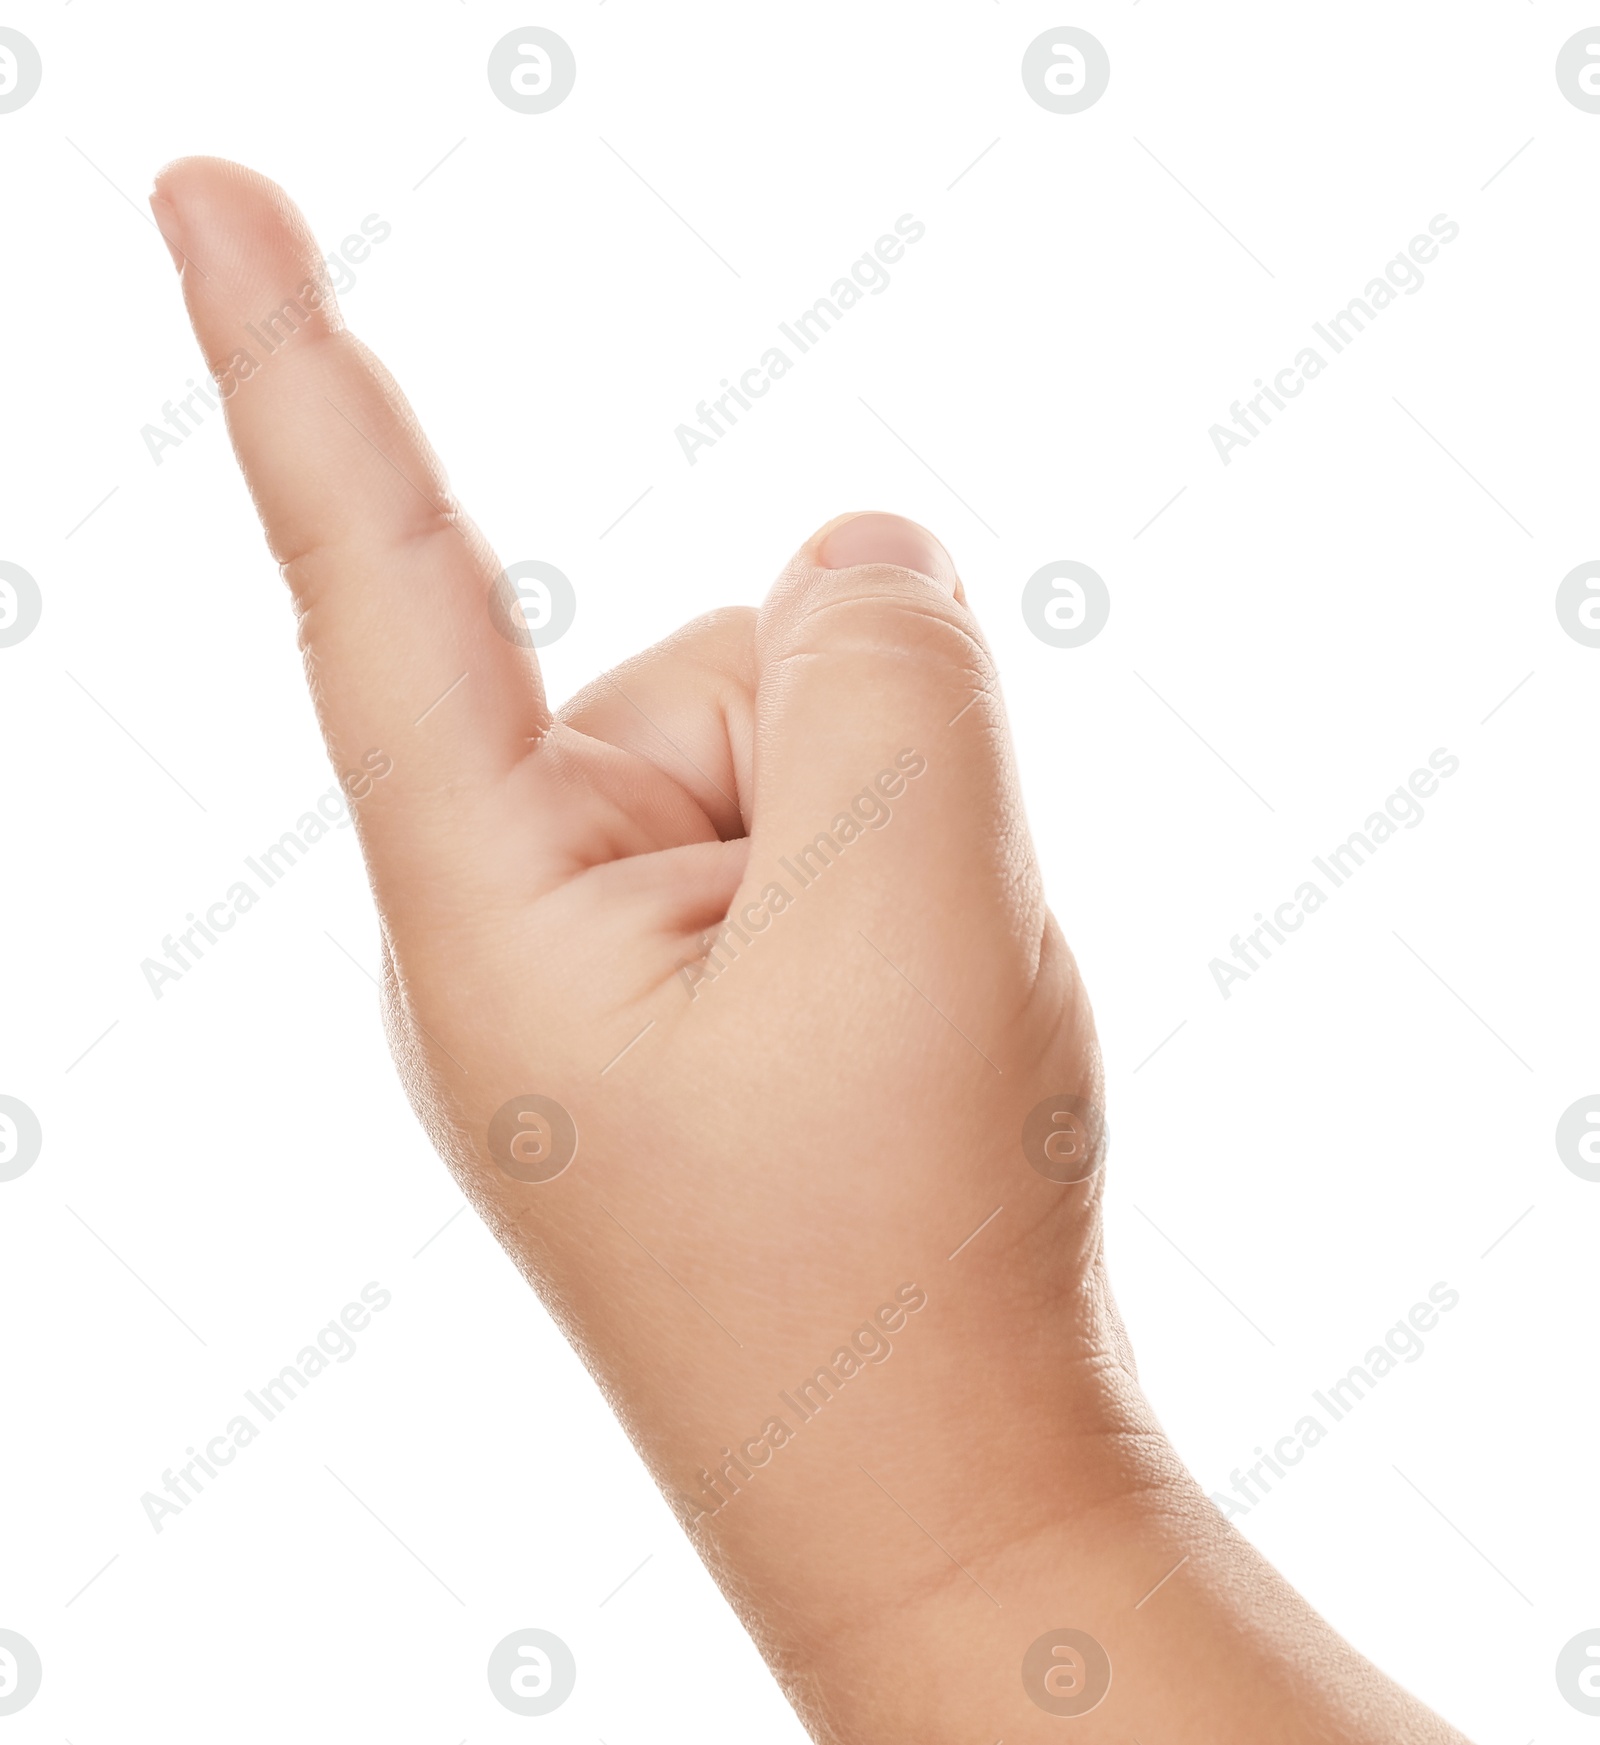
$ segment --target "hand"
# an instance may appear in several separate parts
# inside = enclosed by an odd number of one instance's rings
[[[358,799],[358,825],[383,924],[389,1037],[414,1107],[465,1190],[578,1348],[816,1736],[836,1740],[1054,1738],[1023,1661],[1042,1633],[1071,1625],[1103,1643],[1116,1675],[1081,1737],[1436,1739],[1455,1737],[1340,1643],[1217,1516],[1175,1460],[1138,1388],[1101,1265],[1102,1093],[1092,1018],[1070,953],[1046,906],[1018,792],[995,673],[949,555],[927,532],[889,515],[843,516],[805,541],[760,608],[712,613],[550,712],[489,547],[460,511],[398,388],[339,320],[310,231],[277,187],[241,167],[197,158],[164,171],[153,200],[272,548],[293,591],[314,699],[337,770],[380,747],[394,767]],[[284,336],[265,362],[229,371],[247,327]],[[1183,1558],[1160,1608],[1132,1602]],[[1052,1667],[1047,1694],[1086,1676]]]

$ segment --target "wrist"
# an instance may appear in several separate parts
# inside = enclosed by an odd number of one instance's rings
[[[1054,1739],[1074,1703],[1087,1703],[1072,1732],[1081,1745],[1167,1737],[1223,1745],[1248,1737],[1354,1745],[1446,1745],[1460,1736],[1363,1661],[1226,1523],[1181,1464],[1123,1358],[1109,1301],[1091,1289],[1057,1315],[1025,1318],[1004,1335],[971,1304],[932,1299],[923,1342],[905,1341],[852,1411],[819,1415],[784,1454],[793,1457],[779,1484],[754,1483],[694,1528],[707,1558],[814,1738],[836,1745],[962,1745]]]
[[[895,1340],[894,1357],[851,1381],[823,1411],[791,1385],[778,1396],[778,1411],[797,1429],[766,1459],[771,1442],[728,1443],[723,1472],[702,1466],[689,1525],[708,1561],[818,1738],[885,1740],[885,1717],[922,1713],[921,1741],[942,1738],[933,1717],[980,1713],[1017,1695],[1021,1655],[1045,1623],[1018,1646],[1011,1638],[1029,1621],[1068,1609],[1082,1616],[1164,1554],[1171,1522],[1192,1509],[1196,1496],[1132,1375],[1109,1300],[1097,1284],[1052,1303],[1001,1304],[1014,1293],[976,1282],[970,1293],[938,1292]],[[825,1719],[812,1714],[820,1690],[833,1692]],[[759,1610],[741,1603],[752,1592],[765,1596]],[[714,1505],[707,1508],[706,1478],[716,1481]]]

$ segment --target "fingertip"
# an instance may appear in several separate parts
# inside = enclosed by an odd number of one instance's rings
[[[198,213],[209,207],[225,206],[231,210],[248,201],[267,202],[282,212],[294,212],[293,204],[282,188],[264,174],[234,160],[202,155],[190,155],[171,160],[155,174],[153,194],[178,207]]]
[[[180,275],[191,262],[187,244],[192,233],[193,190],[220,166],[235,168],[223,160],[189,156],[172,160],[157,171],[148,200],[152,215]]]
[[[264,219],[280,225],[286,217],[299,217],[282,189],[267,178],[241,164],[221,158],[190,156],[171,161],[157,172],[149,201],[169,245],[186,252],[186,243],[215,233],[222,225],[238,225],[241,221],[258,224]]]
[[[883,565],[914,571],[959,600],[963,598],[960,578],[953,559],[940,541],[920,524],[892,513],[864,510],[835,519],[820,530],[809,543],[810,554],[819,568],[841,570],[870,565]]]
[[[212,175],[218,172],[242,171],[245,167],[231,160],[200,154],[188,154],[170,160],[157,171],[153,179],[155,194],[170,197],[180,188],[187,186],[197,178]]]
[[[172,160],[157,173],[150,199],[151,212],[181,274],[198,324],[216,315],[255,319],[286,295],[306,291],[307,314],[331,329],[340,326],[337,305],[320,250],[306,220],[284,190],[270,178],[245,165],[218,157],[192,156]]]

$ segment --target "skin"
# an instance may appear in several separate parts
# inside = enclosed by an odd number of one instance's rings
[[[1128,1741],[1445,1742],[1462,1737],[1355,1653],[1220,1516],[1176,1458],[1139,1386],[1103,1268],[1101,1074],[1092,1016],[1073,958],[1043,899],[992,664],[947,552],[917,525],[880,513],[843,517],[806,539],[759,609],[714,612],[549,711],[532,653],[497,630],[487,604],[502,567],[459,507],[395,383],[340,322],[311,231],[280,189],[251,170],[190,158],[163,171],[152,199],[201,347],[223,386],[234,447],[295,603],[311,689],[335,769],[355,772],[380,747],[393,772],[350,788],[384,934],[387,1029],[413,1107],[464,1190],[575,1345],[815,1739],[836,1742]],[[1114,1668],[1104,1700],[1071,1722],[1039,1707],[1021,1671],[1031,1643],[1066,1626],[1094,1636]],[[576,1122],[577,1157],[552,1180],[526,1182],[490,1123],[505,1103],[532,1092],[556,1100]],[[1023,1123],[1045,1098],[1081,1099],[1055,1148],[1062,1182],[1029,1163]],[[793,875],[794,855],[855,805],[860,834],[808,885]],[[779,1399],[825,1365],[846,1379],[810,1417]],[[294,299],[296,330],[267,357],[245,329]],[[536,1174],[550,1136],[531,1126],[520,1150]],[[1047,1688],[1070,1694],[1080,1676],[1066,1660]],[[793,898],[780,914],[760,894],[777,880]],[[708,957],[728,915],[748,920]]]

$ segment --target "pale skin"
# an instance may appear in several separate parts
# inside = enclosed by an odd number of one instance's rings
[[[396,385],[339,320],[310,229],[278,187],[222,160],[185,159],[163,171],[152,200],[272,550],[292,591],[313,696],[335,770],[347,773],[384,939],[387,1029],[409,1097],[449,1168],[586,1362],[813,1737],[842,1745],[1019,1745],[1031,1741],[1437,1745],[1463,1737],[1359,1655],[1225,1521],[1177,1459],[1140,1387],[1102,1265],[1100,1130],[1086,1117],[1084,1180],[1057,1181],[1028,1162],[1022,1127],[1044,1098],[1102,1099],[1094,1020],[1071,953],[1044,900],[992,664],[948,554],[918,525],[878,513],[841,517],[804,541],[760,608],[712,613],[549,711],[532,651],[497,630],[487,604],[502,567],[460,508]],[[1106,1650],[1113,1678],[1098,1707],[1073,1719],[1045,1712],[1023,1684],[1023,1656],[1047,1631],[1082,1629]],[[489,1143],[496,1111],[534,1092],[571,1112],[579,1150],[553,1180],[515,1180]],[[864,1361],[808,1419],[780,1402],[883,1310],[892,1355]],[[782,868],[882,778],[887,811],[806,885]],[[246,330],[289,302],[300,312],[269,357]],[[708,936],[732,915],[746,936],[708,958]],[[1085,1676],[1066,1658],[1046,1689],[1067,1694]],[[393,761],[381,781],[358,780],[374,747]]]

